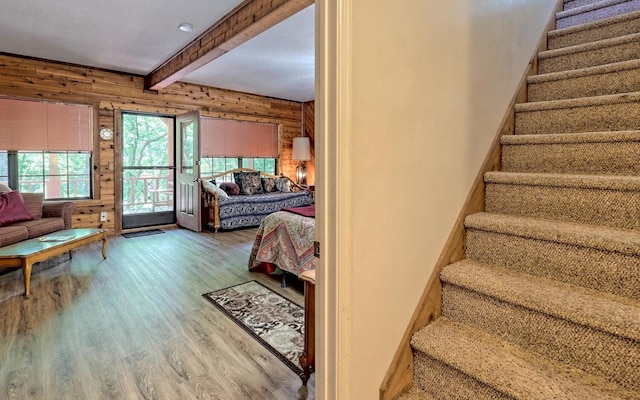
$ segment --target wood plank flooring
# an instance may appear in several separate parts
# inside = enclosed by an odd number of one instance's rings
[[[214,234],[208,231],[198,234],[182,229],[169,229],[163,234],[133,238],[110,237],[107,249],[108,260],[102,260],[99,242],[76,250],[71,261],[64,255],[34,266],[31,284],[32,298],[24,300],[22,273],[16,269],[0,276],[0,399],[163,399],[167,400],[180,399],[314,399],[315,374],[305,388],[298,376],[202,297],[204,293],[255,279],[302,305],[304,301],[301,287],[296,284],[282,290],[279,279],[247,270],[247,261],[256,230],[250,229]]]

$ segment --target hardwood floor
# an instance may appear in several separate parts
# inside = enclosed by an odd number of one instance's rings
[[[304,301],[303,293],[297,285],[282,289],[278,278],[247,271],[247,261],[256,230],[250,229],[215,234],[208,232],[198,234],[182,229],[170,229],[164,234],[127,239],[120,236],[109,238],[106,261],[102,259],[100,242],[76,250],[71,261],[66,254],[33,267],[30,299],[23,299],[22,271],[16,270],[0,275],[0,399],[221,399],[313,399],[315,374],[305,388],[298,376],[202,297],[204,293],[255,279],[302,305]]]

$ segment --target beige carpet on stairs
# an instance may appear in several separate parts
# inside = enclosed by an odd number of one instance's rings
[[[466,242],[465,259],[443,268],[440,277],[442,284],[442,317],[417,332],[411,340],[414,354],[414,385],[400,399],[640,399],[640,0],[566,0],[565,10],[557,14],[558,29],[549,33],[549,50],[539,53],[539,75],[528,78],[528,102],[516,105],[515,135],[502,137],[502,170],[485,174],[486,193],[485,211],[465,218]]]

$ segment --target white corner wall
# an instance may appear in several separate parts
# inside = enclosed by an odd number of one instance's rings
[[[378,399],[380,385],[429,277],[529,61],[556,4],[556,0],[449,0],[445,1],[399,0],[324,1],[317,1],[319,46],[318,55],[317,138],[320,143],[317,176],[318,200],[323,220],[318,222],[318,240],[325,241],[319,275],[320,340],[317,398]]]

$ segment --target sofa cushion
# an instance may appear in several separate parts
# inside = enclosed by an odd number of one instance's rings
[[[44,193],[29,193],[23,192],[21,194],[28,211],[30,212],[34,219],[38,219],[42,217],[43,209],[44,197]]]
[[[28,239],[28,229],[23,226],[19,226],[11,225],[4,227],[0,227],[0,246],[4,246],[12,244]]]
[[[10,192],[0,193],[0,226],[6,226],[14,223],[33,219],[33,215],[28,210],[21,195],[18,191],[12,191]]]
[[[17,223],[14,225],[25,227],[28,231],[28,238],[32,238],[48,234],[57,231],[66,229],[63,218],[53,217],[51,218],[45,218]]]

